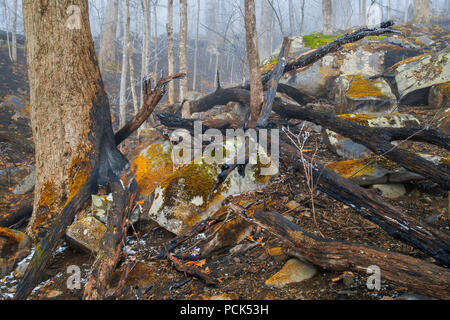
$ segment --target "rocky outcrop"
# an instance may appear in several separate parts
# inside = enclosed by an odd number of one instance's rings
[[[430,88],[435,85],[450,82],[450,49],[446,49],[436,53],[430,53],[404,60],[393,66],[395,74],[395,80],[397,84],[399,94],[402,102],[406,104],[428,104],[428,97]]]

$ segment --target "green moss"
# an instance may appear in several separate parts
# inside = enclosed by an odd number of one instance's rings
[[[344,35],[332,35],[314,34],[310,34],[312,35],[307,35],[303,37],[304,45],[305,47],[309,47],[312,49],[314,49],[332,42],[343,36]],[[379,35],[381,36],[372,36],[366,37],[367,39],[374,40],[378,40],[387,38],[387,36]]]

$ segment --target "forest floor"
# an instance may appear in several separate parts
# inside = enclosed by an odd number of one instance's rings
[[[138,222],[127,238],[126,249],[122,261],[132,258],[135,263],[127,279],[123,299],[201,299],[218,298],[243,299],[376,299],[408,298],[408,290],[383,279],[380,291],[368,289],[366,283],[369,273],[351,273],[344,278],[341,273],[319,270],[315,276],[300,283],[288,285],[282,288],[273,288],[265,285],[265,281],[281,269],[290,256],[285,253],[277,256],[271,254],[269,249],[285,247],[280,241],[262,230],[262,241],[255,241],[255,237],[249,237],[243,242],[249,249],[235,256],[227,252],[209,257],[206,262],[212,274],[221,280],[218,285],[208,286],[202,281],[194,278],[182,285],[187,279],[185,275],[175,270],[168,260],[153,257],[176,236],[154,224]],[[322,193],[317,193],[314,198],[319,229],[327,239],[337,239],[375,246],[382,249],[400,252],[429,261],[433,259],[405,244],[394,239],[376,225],[361,217],[350,208]],[[278,179],[283,182],[266,188],[252,200],[253,204],[266,203],[267,208],[283,214],[287,218],[311,233],[319,234],[312,217],[311,203],[305,183],[293,175],[285,168],[281,167]],[[84,281],[96,256],[76,251],[63,242],[42,276],[42,282],[31,294],[30,299],[81,299],[83,289],[68,289],[67,282],[71,275],[68,271],[69,266],[79,266]],[[420,221],[424,221],[434,228],[446,232],[450,230],[447,194],[430,182],[406,184],[407,194],[397,199],[385,200]],[[4,64],[8,50],[0,47],[0,67],[1,95],[13,94],[28,102],[25,90],[21,94],[18,89],[24,87],[24,83],[7,81],[11,70]],[[13,186],[0,186],[0,213],[8,213],[33,197],[33,192],[20,197],[11,193]],[[342,160],[327,149],[320,134],[313,132],[305,149],[313,149],[318,145],[317,162],[326,163]],[[14,272],[0,280],[0,300],[11,298],[19,279]],[[402,106],[400,111],[413,114],[424,124],[435,116],[436,110],[418,106]],[[412,151],[442,156],[448,156],[444,150],[425,144],[408,142],[399,147]],[[34,160],[32,154],[14,154],[15,165],[32,164]],[[109,287],[114,288],[123,270],[118,267],[113,276]],[[0,162],[0,170],[11,164],[11,157],[5,156]],[[23,77],[24,69],[19,68],[11,71],[19,77]],[[293,211],[288,204],[294,200],[299,206]],[[301,121],[290,122],[294,126]],[[23,224],[18,230],[25,230]]]

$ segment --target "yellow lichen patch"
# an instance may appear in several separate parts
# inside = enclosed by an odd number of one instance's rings
[[[79,190],[88,180],[91,174],[91,166],[89,160],[85,158],[81,158],[80,156],[77,156],[72,159],[71,165],[68,170],[69,194],[67,202],[69,202],[76,194]]]
[[[439,163],[447,165],[450,165],[450,158],[441,158],[439,161]]]
[[[368,158],[364,159],[355,159],[326,164],[326,168],[327,167],[347,179],[353,176],[356,177],[364,175],[373,173],[375,169],[374,164],[369,164]]]
[[[355,159],[336,162],[326,164],[325,166],[343,177],[348,179],[372,174],[375,170],[377,166],[387,169],[396,169],[400,167],[397,164],[383,157],[379,156],[374,156],[361,159]]]
[[[389,99],[390,98],[383,93],[378,85],[382,85],[381,80],[377,79],[372,80],[365,78],[361,75],[354,75],[352,76],[347,76],[347,78],[350,82],[348,90],[346,94],[349,98],[363,98],[368,97],[385,98]]]
[[[19,243],[24,239],[24,235],[22,232],[15,230],[10,229],[8,228],[0,227],[0,237],[3,237],[8,239],[17,243]]]
[[[368,125],[368,121],[371,119],[377,118],[376,117],[376,116],[372,114],[341,114],[337,116],[339,117],[362,125]]]
[[[149,195],[166,177],[172,173],[173,169],[173,164],[171,159],[170,152],[164,151],[160,143],[157,143],[150,146],[139,154],[131,163],[131,170],[135,170],[135,178],[138,185],[138,192],[142,195]]]

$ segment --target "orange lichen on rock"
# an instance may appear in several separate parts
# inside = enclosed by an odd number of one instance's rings
[[[173,164],[171,159],[171,155],[169,151],[164,151],[163,147],[159,142],[150,146],[139,154],[131,163],[131,170],[135,170],[135,178],[138,185],[138,191],[140,195],[148,195],[169,175],[173,172]]]
[[[374,119],[378,116],[371,114],[357,114],[351,113],[349,114],[342,114],[338,115],[338,117],[357,123],[363,125],[368,125],[368,120],[373,119]]]
[[[348,90],[346,94],[348,98],[364,98],[369,97],[384,98],[389,99],[391,98],[382,93],[381,89],[376,85],[382,82],[378,79],[373,79],[373,80],[365,78],[361,75],[346,76],[350,82]]]

